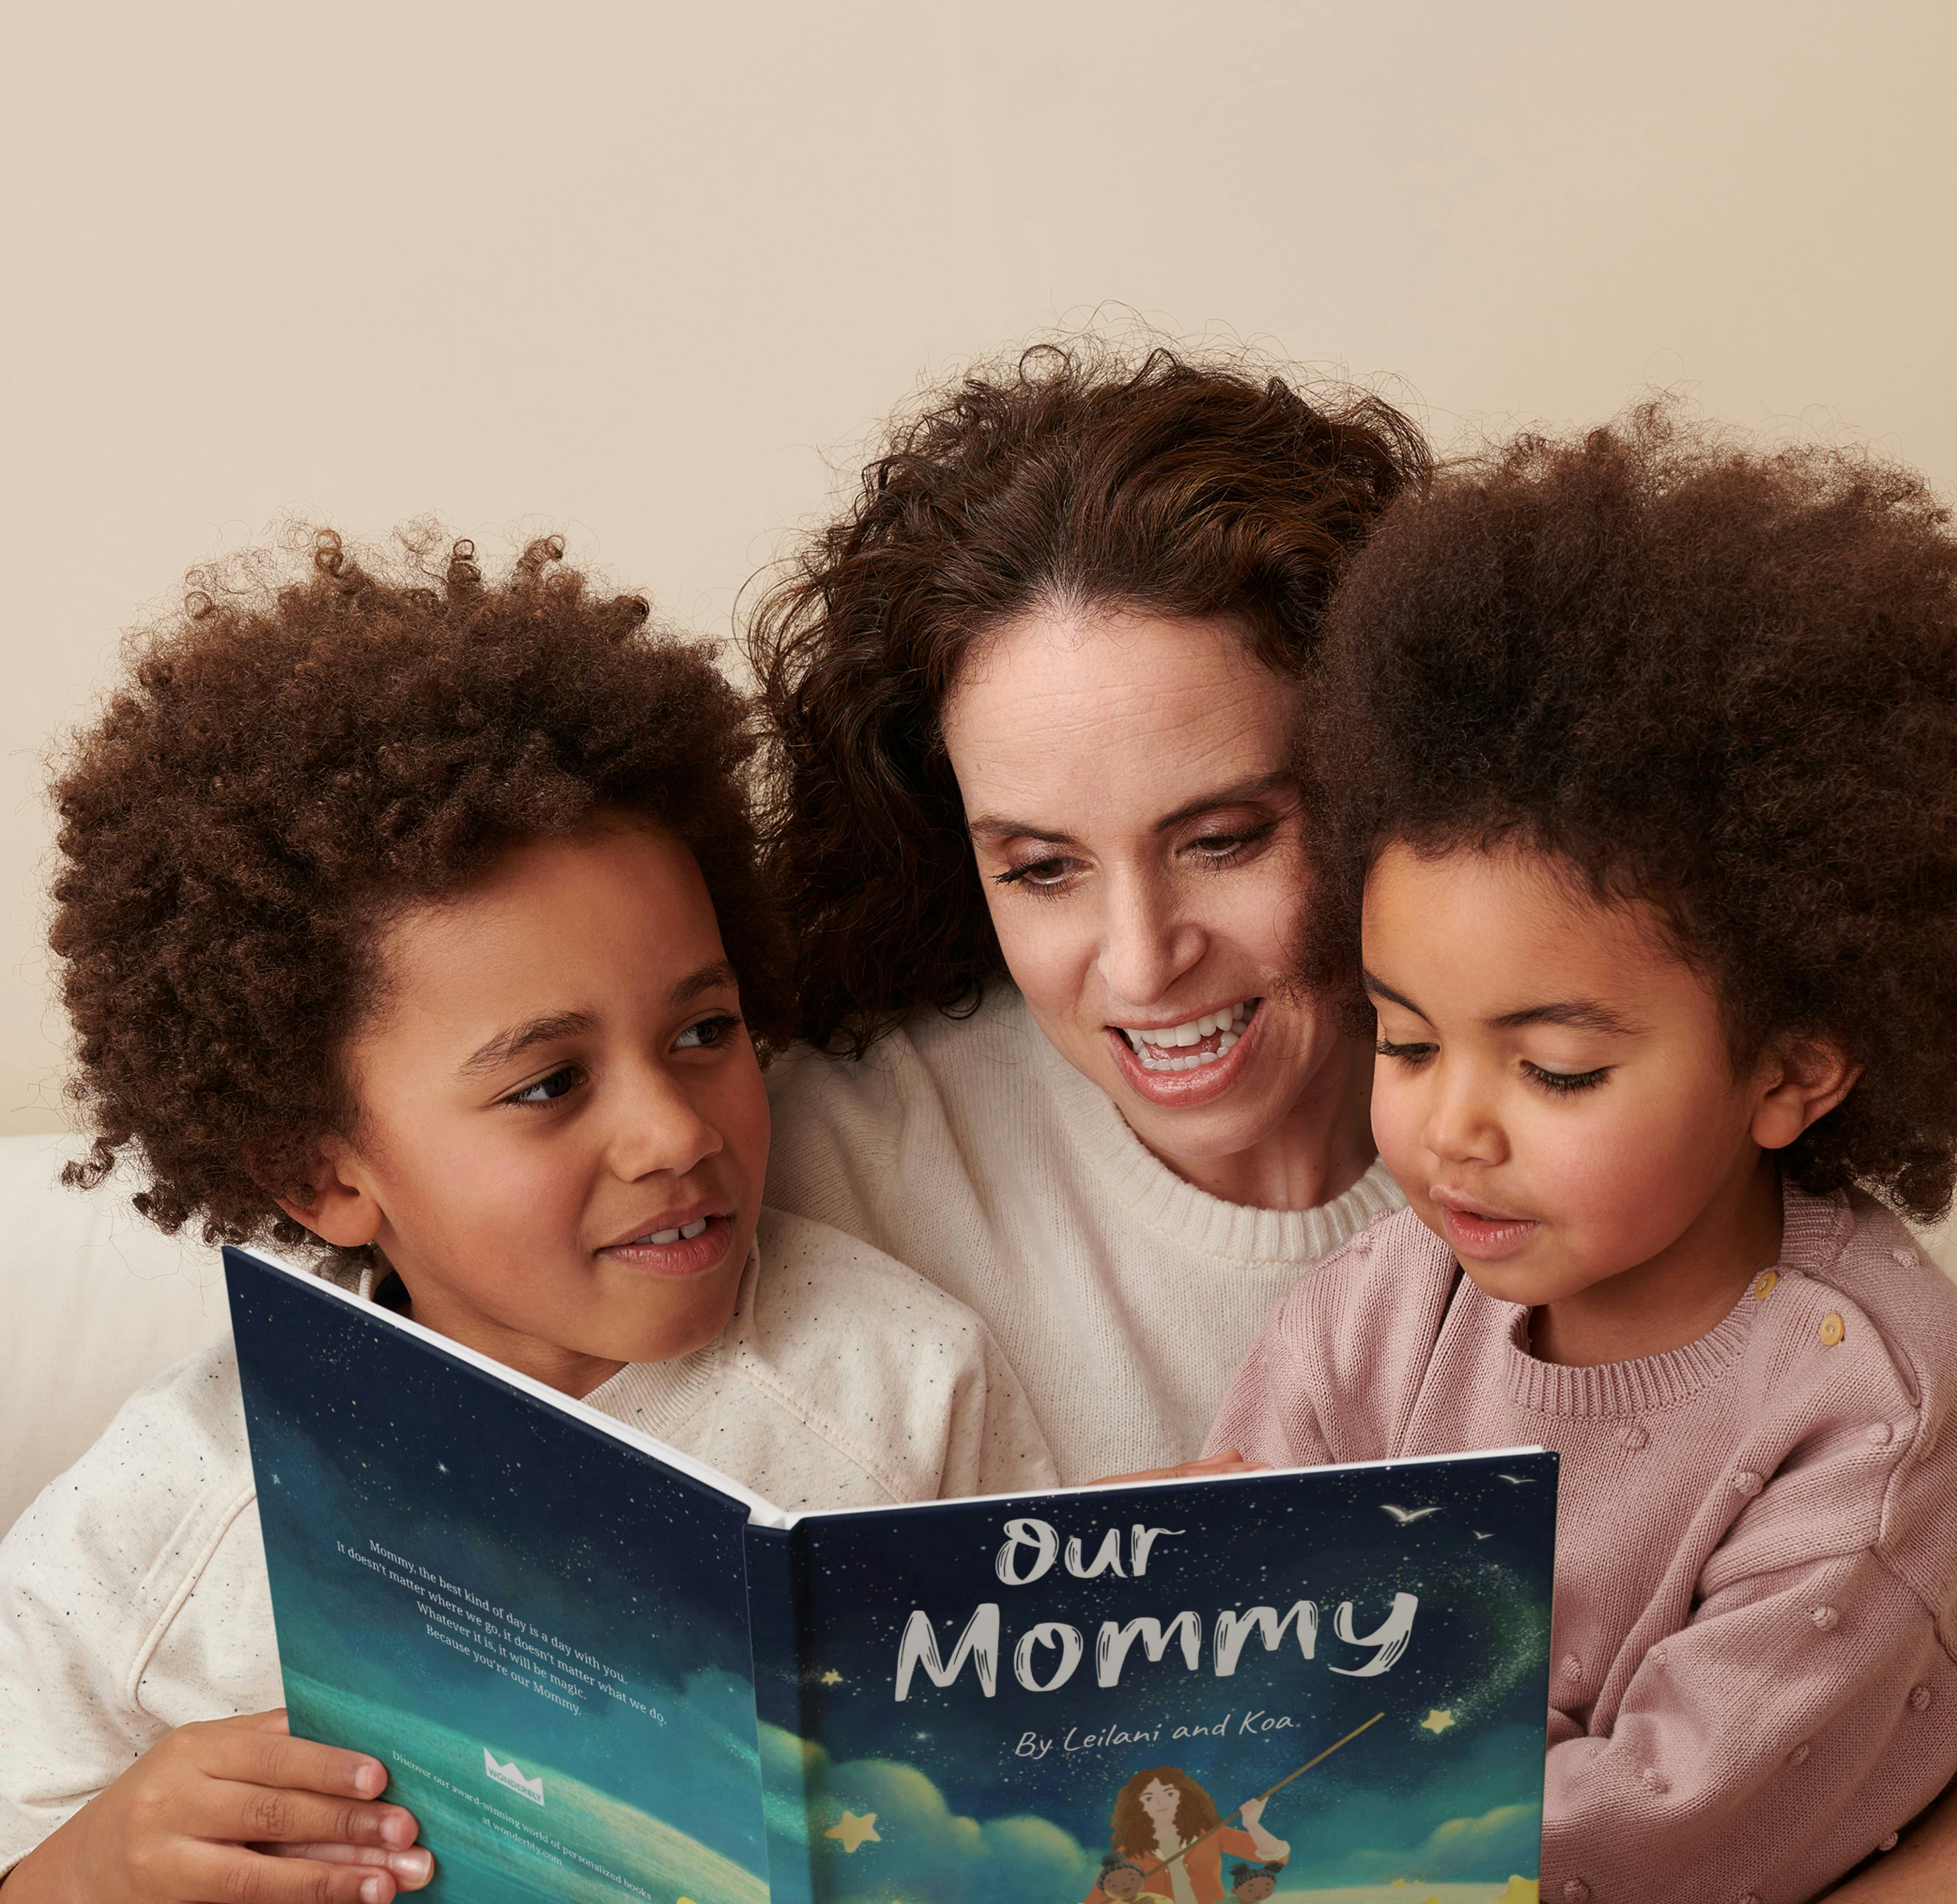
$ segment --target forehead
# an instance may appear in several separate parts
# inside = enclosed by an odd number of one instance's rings
[[[1074,618],[1026,617],[1008,624],[975,643],[942,710],[943,731],[967,800],[1032,799],[1113,820],[1130,812],[1167,811],[1205,784],[1277,770],[1288,757],[1296,691],[1254,658],[1238,630],[1228,621],[1103,615]]]
[[[719,934],[710,899],[692,853],[673,836],[645,823],[604,819],[559,837],[517,842],[499,854],[483,875],[451,899],[405,909],[385,928],[380,949],[388,1002],[396,1007],[410,997],[423,1020],[465,1029],[528,1004],[536,992],[594,994],[582,1007],[657,988],[721,956]]]
[[[1504,846],[1488,852],[1467,846],[1431,856],[1395,841],[1381,850],[1366,879],[1362,938],[1367,969],[1427,1010],[1486,1019],[1551,1002],[1591,1000],[1655,1010],[1710,998],[1703,979],[1678,956],[1654,909],[1641,903],[1606,903],[1583,890],[1573,871],[1539,852]]]

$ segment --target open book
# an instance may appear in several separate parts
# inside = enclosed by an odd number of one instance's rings
[[[286,1696],[294,1732],[377,1754],[437,1858],[433,1899],[707,1904],[1202,1904],[1336,1896],[1463,1904],[1535,1896],[1546,1706],[1557,1462],[1540,1450],[830,1513],[786,1513],[709,1467],[385,1310],[249,1251],[226,1251],[227,1276]]]

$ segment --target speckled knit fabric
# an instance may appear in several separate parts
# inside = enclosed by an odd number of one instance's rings
[[[1226,1202],[1186,1182],[1142,1144],[1105,1093],[1068,1065],[1039,1029],[1019,992],[1001,984],[969,1020],[921,1011],[855,1061],[797,1050],[770,1067],[767,1080],[775,1112],[767,1193],[770,1203],[836,1226],[908,1264],[984,1319],[1023,1385],[1067,1485],[1184,1461],[1197,1453],[1232,1372],[1297,1275],[1405,1197],[1380,1161],[1340,1197],[1313,1209],[1269,1210]]]
[[[1550,1365],[1525,1352],[1526,1310],[1483,1295],[1410,1211],[1381,1220],[1301,1280],[1239,1372],[1209,1439],[1274,1463],[1346,1462],[1541,1443],[1562,1456],[1541,1891],[1548,1904],[1799,1904],[1865,1857],[1939,1793],[1957,1766],[1957,1290],[1921,1257],[1901,1222],[1866,1200],[1820,1200],[1788,1191],[1782,1255],[1715,1330],[1687,1346],[1644,1360],[1586,1368]]]
[[[0,1544],[0,1874],[176,1725],[270,1708],[283,1700],[235,1354],[227,1335],[134,1396],[83,1460],[49,1486]],[[785,1507],[842,1507],[1047,1486],[1054,1479],[1051,1462],[1009,1372],[978,1319],[896,1263],[835,1231],[776,1212],[764,1212],[732,1322],[715,1343],[671,1362],[629,1365],[583,1399],[588,1406],[708,1462]]]

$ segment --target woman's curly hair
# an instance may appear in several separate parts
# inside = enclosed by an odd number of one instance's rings
[[[764,821],[772,866],[795,935],[798,1034],[820,1047],[855,1055],[912,1008],[967,1012],[1003,969],[940,729],[940,710],[972,640],[1023,614],[1111,609],[1233,619],[1261,662],[1290,679],[1309,661],[1334,577],[1383,507],[1427,473],[1428,454],[1415,425],[1377,397],[1156,347],[1140,356],[1080,340],[1039,346],[931,392],[893,422],[847,512],[819,532],[757,607],[748,644],[773,732]]]
[[[1856,452],[1813,447],[1756,451],[1660,403],[1569,441],[1532,435],[1439,475],[1428,493],[1397,505],[1348,574],[1327,617],[1324,673],[1301,742],[1324,871],[1315,897],[1307,976],[1353,995],[1363,877],[1382,844],[1397,839],[1424,852],[1515,842],[1560,859],[1602,900],[1650,903],[1677,948],[1717,987],[1742,1066],[1778,1035],[1825,1035],[1862,1069],[1850,1096],[1781,1156],[1792,1180],[1817,1193],[1857,1185],[1925,1220],[1947,1207],[1957,1171],[1957,549],[1948,514],[1917,475]]]
[[[695,647],[649,629],[646,600],[590,591],[555,537],[531,542],[503,584],[486,584],[466,540],[441,558],[421,539],[417,585],[396,585],[358,564],[331,530],[318,533],[308,581],[229,593],[194,573],[183,615],[141,639],[128,682],[59,762],[52,792],[60,817],[52,941],[79,1060],[71,1092],[94,1141],[66,1181],[91,1188],[127,1155],[147,1181],[135,1207],[169,1232],[200,1216],[206,1240],[306,1241],[273,1196],[304,1194],[317,1141],[356,1121],[341,1055],[384,981],[373,953],[381,926],[400,908],[455,894],[514,839],[565,834],[597,809],[641,816],[684,841],[699,863],[759,1042],[785,1026],[786,964],[779,920],[760,876],[745,782],[753,743],[747,707]]]

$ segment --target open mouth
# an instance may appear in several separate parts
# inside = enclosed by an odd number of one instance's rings
[[[1262,1000],[1253,998],[1172,1026],[1139,1029],[1118,1026],[1143,1070],[1166,1074],[1200,1069],[1219,1061],[1244,1034]]]
[[[673,1229],[656,1230],[632,1239],[626,1247],[643,1244],[664,1245],[695,1238],[703,1233],[707,1228],[710,1219],[703,1216],[693,1222]]]

